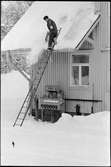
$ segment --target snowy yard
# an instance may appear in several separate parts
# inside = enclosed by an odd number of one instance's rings
[[[109,130],[110,120],[110,112],[106,111],[93,114],[89,116],[78,116],[72,117],[68,114],[63,114],[59,121],[53,124],[47,122],[35,121],[32,116],[27,116],[27,117],[22,127],[14,127],[12,126],[15,119],[23,101],[23,100],[27,93],[28,89],[28,83],[16,70],[8,74],[3,74],[1,77],[1,164],[4,165],[46,165],[44,166],[51,165],[74,165],[72,166],[79,165],[86,165],[84,166],[91,165],[99,165],[103,166],[110,165],[110,134]],[[15,143],[15,148],[12,147],[12,141],[16,142]]]

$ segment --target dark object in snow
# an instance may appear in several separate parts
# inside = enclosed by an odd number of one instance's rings
[[[80,105],[77,104],[76,107],[76,113],[77,115],[81,115],[80,109]]]
[[[14,141],[12,141],[12,145],[14,148],[15,144]]]

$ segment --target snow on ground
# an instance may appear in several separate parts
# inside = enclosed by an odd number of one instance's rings
[[[73,117],[68,114],[63,114],[59,121],[53,124],[47,122],[35,121],[32,116],[27,116],[27,117],[22,127],[14,127],[12,126],[18,112],[25,96],[28,90],[28,82],[24,79],[22,75],[14,71],[8,74],[3,74],[1,77],[1,123],[1,164],[4,165],[27,165],[25,166],[32,165],[43,165],[47,166],[56,165],[82,165],[88,166],[95,165],[103,166],[109,165],[110,161],[109,148],[110,148],[109,131],[109,121],[110,123],[109,114],[111,114],[107,111],[101,112],[87,116],[77,116]],[[12,141],[16,142],[15,143],[15,148],[12,147]]]

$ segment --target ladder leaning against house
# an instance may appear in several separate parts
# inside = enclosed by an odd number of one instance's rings
[[[38,70],[37,75],[34,79],[31,84],[31,86],[28,92],[22,105],[20,110],[14,123],[13,126],[18,125],[18,126],[22,126],[23,123],[27,114],[32,103],[34,98],[35,98],[36,94],[38,88],[43,75],[48,64],[49,59],[51,55],[52,51],[48,51],[48,49],[45,53],[47,54],[42,54],[39,60],[38,61]],[[54,47],[57,43],[57,39],[60,33],[62,28],[61,27],[58,31],[58,35],[57,35],[55,43],[53,47],[54,49]],[[35,87],[34,89],[34,82],[36,86]],[[40,67],[39,65],[40,63]]]
[[[50,51],[46,51],[46,54],[41,55],[41,57],[39,61],[38,62],[37,75],[34,79],[31,84],[31,86],[27,94],[21,107],[19,112],[13,125],[13,126],[17,125],[15,126],[22,126],[22,125],[29,110],[31,104],[36,95],[37,90],[39,86],[40,82],[42,78],[46,68],[48,64],[48,63],[51,53]],[[34,89],[34,82],[36,86],[35,87]]]

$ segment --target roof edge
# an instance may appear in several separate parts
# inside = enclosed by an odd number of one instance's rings
[[[101,14],[99,14],[97,18],[89,29],[81,40],[77,45],[77,46],[74,48],[79,49],[83,43],[89,35],[91,32],[96,26],[100,20]]]

